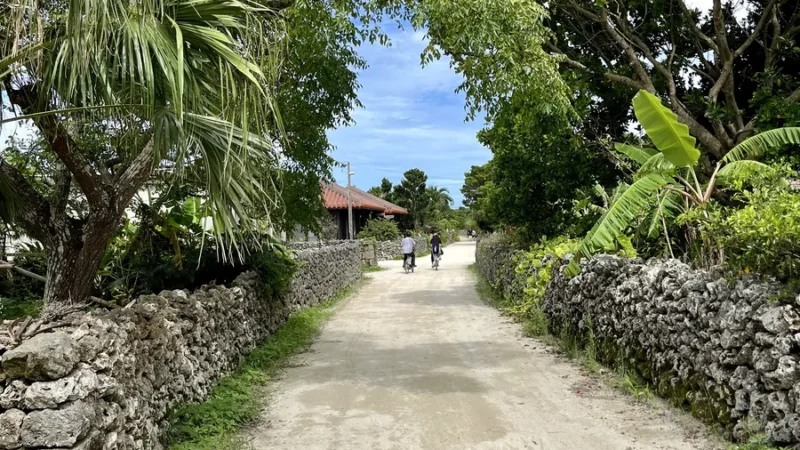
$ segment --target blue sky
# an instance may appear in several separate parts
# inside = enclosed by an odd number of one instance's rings
[[[329,131],[329,139],[337,147],[332,156],[339,162],[352,162],[353,184],[363,189],[378,185],[384,176],[397,185],[406,169],[419,168],[428,174],[428,184],[449,188],[457,207],[461,205],[462,196],[460,192],[465,173],[474,165],[482,165],[491,158],[491,152],[477,141],[476,132],[482,127],[483,121],[465,122],[464,95],[454,91],[463,79],[452,71],[447,60],[441,60],[422,68],[420,64],[420,54],[425,47],[424,32],[414,32],[409,28],[398,30],[396,24],[386,24],[384,28],[391,40],[391,47],[366,44],[358,49],[370,67],[359,73],[359,97],[364,107],[353,112],[356,125]],[[335,170],[336,181],[344,186],[347,182],[346,169]]]

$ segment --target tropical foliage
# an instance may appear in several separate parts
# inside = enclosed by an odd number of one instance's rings
[[[4,93],[20,114],[4,121],[32,121],[43,141],[32,152],[52,154],[52,172],[46,175],[51,188],[41,191],[12,161],[0,161],[4,215],[46,247],[49,279],[44,294],[46,302],[64,302],[87,297],[92,290],[94,275],[109,239],[119,228],[119,217],[155,172],[175,180],[196,180],[205,193],[204,214],[213,218],[213,230],[223,254],[231,255],[245,234],[270,223],[270,211],[278,201],[276,173],[272,168],[277,157],[271,137],[281,128],[272,87],[281,47],[275,39],[277,30],[269,11],[250,3],[176,0],[111,2],[93,2],[65,5],[32,1],[13,4],[5,15],[9,33],[3,33],[0,45],[14,61],[4,79]],[[85,209],[69,208],[70,201],[77,197],[85,201]]]
[[[667,230],[667,217],[673,218],[681,211],[697,208],[704,209],[711,201],[718,183],[729,183],[771,168],[750,158],[757,157],[767,148],[800,143],[800,128],[782,128],[764,132],[747,139],[735,147],[718,163],[706,182],[700,183],[696,170],[700,154],[686,125],[678,121],[677,115],[662,105],[657,97],[645,91],[639,91],[633,102],[635,114],[656,149],[617,144],[616,149],[641,165],[634,175],[634,182],[613,202],[583,239],[576,258],[567,270],[571,273],[578,273],[577,262],[581,256],[588,257],[611,246],[632,227],[636,219],[650,209],[656,212],[648,228],[650,234],[658,229],[658,221]]]
[[[160,0],[74,3],[27,1],[0,5],[0,73],[3,79],[3,122],[31,123],[37,133],[32,143],[18,148],[24,158],[4,157],[0,165],[0,206],[7,222],[45,246],[48,260],[46,302],[82,300],[97,287],[93,281],[110,239],[121,231],[120,219],[137,193],[148,188],[156,199],[178,185],[199,199],[219,256],[241,260],[248,247],[259,247],[259,234],[300,227],[313,232],[323,227],[324,213],[318,193],[318,180],[329,176],[333,163],[325,130],[351,123],[350,109],[358,106],[356,72],[366,66],[354,48],[364,41],[387,43],[380,24],[389,19],[407,20],[428,35],[423,64],[447,54],[455,71],[462,74],[469,118],[483,112],[493,116],[516,90],[524,90],[548,110],[568,110],[566,91],[552,57],[542,48],[547,36],[544,8],[521,0],[480,1],[376,2],[362,0],[270,2]],[[423,198],[408,191],[416,223],[421,226],[428,207]],[[47,162],[32,174],[27,164],[32,158]]]
[[[737,274],[752,272],[772,276],[781,281],[787,282],[798,279],[800,272],[800,196],[789,187],[781,177],[777,180],[773,177],[759,177],[752,189],[743,190],[735,195],[735,200],[742,203],[744,207],[728,207],[716,204],[702,211],[698,210],[686,214],[680,219],[689,226],[694,227],[704,243],[709,243],[711,251],[724,256],[725,264]]]
[[[396,222],[391,220],[379,219],[373,219],[368,221],[366,226],[358,234],[358,239],[373,239],[377,241],[389,241],[399,239],[400,235],[400,231]]]
[[[437,230],[456,230],[465,228],[465,211],[460,212],[453,209],[453,200],[448,189],[443,187],[431,186],[427,184],[428,178],[424,171],[416,168],[405,172],[402,181],[397,185],[393,185],[390,180],[384,178],[380,186],[376,186],[369,189],[370,193],[402,206],[410,212],[407,216],[398,216],[397,220],[401,228],[407,230],[419,230],[426,228]]]

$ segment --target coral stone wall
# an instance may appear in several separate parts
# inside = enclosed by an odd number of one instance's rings
[[[778,300],[779,286],[761,282],[751,277],[730,282],[706,271],[693,269],[677,260],[654,260],[647,262],[607,255],[599,255],[582,263],[581,275],[567,279],[559,269],[550,282],[541,305],[554,331],[567,327],[575,336],[588,336],[591,329],[600,358],[612,364],[621,360],[634,367],[653,384],[659,394],[687,407],[700,418],[723,425],[738,439],[753,422],[765,429],[772,442],[795,445],[800,439],[800,299]],[[480,243],[477,254],[479,272],[508,296],[509,278],[529,276],[524,273],[516,274],[511,265],[512,249],[500,239],[493,238]]]
[[[3,361],[0,376],[0,449],[160,449],[159,437],[165,429],[167,412],[183,403],[204,401],[221,377],[235,368],[246,355],[285,322],[291,312],[325,300],[361,277],[360,248],[356,241],[299,250],[295,253],[301,264],[289,295],[284,298],[269,298],[259,276],[253,272],[242,273],[230,286],[205,286],[192,293],[177,290],[139,297],[132,306],[121,309],[74,313],[63,318],[6,323],[0,326],[0,355]]]

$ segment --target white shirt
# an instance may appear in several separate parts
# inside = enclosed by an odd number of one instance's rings
[[[401,242],[402,251],[404,254],[408,254],[413,253],[416,244],[415,240],[410,237],[405,237]]]

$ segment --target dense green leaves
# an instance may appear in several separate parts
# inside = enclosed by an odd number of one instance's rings
[[[367,222],[367,224],[358,234],[358,239],[373,239],[377,241],[390,241],[398,239],[400,236],[400,232],[396,222],[391,220],[379,219],[372,219]]]
[[[538,112],[563,114],[570,110],[568,91],[558,74],[556,60],[542,48],[550,34],[544,24],[546,13],[540,3],[524,0],[462,0],[457,2],[450,0],[430,0],[411,4],[411,23],[418,28],[426,27],[430,44],[423,55],[423,63],[443,55],[451,56],[451,65],[457,73],[464,75],[464,81],[458,89],[466,94],[468,117],[473,118],[482,110],[490,117],[495,117],[516,92],[525,95]]]
[[[360,2],[301,0],[280,13],[285,28],[287,44],[277,77],[277,99],[284,127],[286,145],[283,150],[286,157],[281,164],[283,174],[281,186],[283,203],[278,219],[278,227],[292,233],[298,226],[306,231],[321,232],[321,221],[329,217],[320,198],[319,179],[331,179],[334,162],[330,154],[333,148],[327,136],[328,130],[352,124],[352,110],[361,106],[357,96],[358,87],[357,71],[366,68],[366,62],[357,54],[357,45],[364,41],[380,38],[369,19],[362,22],[351,20],[351,15],[358,10]]]
[[[800,196],[779,186],[760,186],[751,191],[745,191],[738,197],[745,205],[741,208],[722,207],[716,206],[705,213],[688,218],[689,222],[699,230],[704,242],[711,246],[710,251],[720,251],[725,254],[727,267],[733,269],[737,274],[753,272],[773,276],[782,281],[795,280],[800,276]]]

